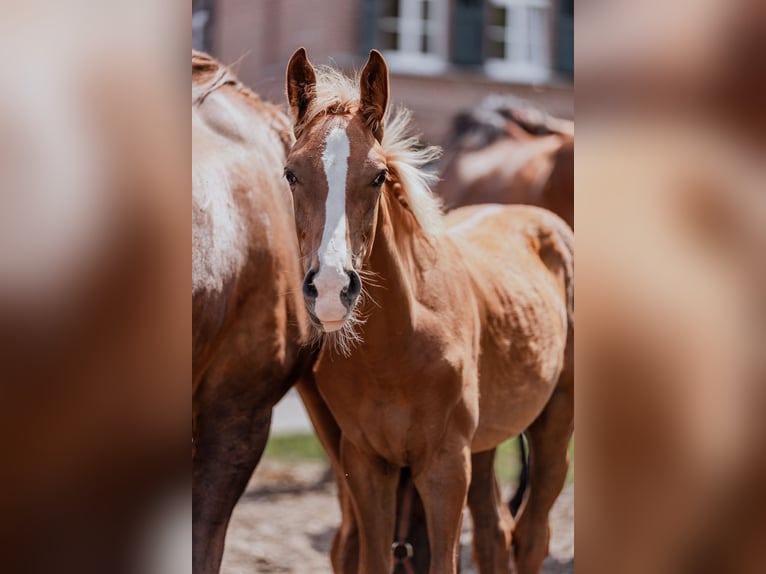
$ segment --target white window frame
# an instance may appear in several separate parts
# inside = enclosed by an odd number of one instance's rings
[[[435,42],[435,52],[425,53],[419,51],[423,26],[423,21],[421,12],[423,0],[396,0],[399,4],[399,17],[382,16],[377,24],[379,30],[398,33],[400,47],[396,50],[383,50],[384,55],[391,70],[422,74],[439,74],[447,69],[447,52],[448,0],[430,0],[429,18],[427,21],[429,41]]]
[[[552,0],[489,0],[491,5],[506,8],[506,21],[504,27],[506,50],[506,58],[487,58],[485,62],[485,71],[489,77],[501,80],[508,80],[528,82],[546,82],[552,78],[552,35],[551,19],[554,7]],[[542,9],[544,16],[544,36],[539,44],[541,61],[519,61],[510,59],[510,45],[515,44],[521,44],[528,50],[533,40],[530,37],[531,28],[530,17],[531,9]],[[514,23],[509,27],[509,19]],[[513,12],[515,18],[509,18]]]

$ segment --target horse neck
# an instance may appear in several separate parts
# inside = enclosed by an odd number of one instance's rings
[[[397,199],[385,194],[379,208],[376,236],[368,262],[368,268],[373,274],[373,284],[366,287],[371,299],[367,313],[367,320],[364,326],[364,337],[366,347],[377,340],[386,345],[392,333],[400,335],[410,332],[414,324],[414,309],[422,283],[424,269],[433,263],[435,252],[434,246]]]

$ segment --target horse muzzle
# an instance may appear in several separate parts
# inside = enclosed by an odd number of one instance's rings
[[[321,269],[317,270],[310,270],[304,278],[302,290],[306,307],[310,317],[316,326],[327,332],[332,332],[341,329],[351,315],[361,293],[361,280],[357,272],[352,269]]]

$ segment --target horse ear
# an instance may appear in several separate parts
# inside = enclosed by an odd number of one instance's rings
[[[360,112],[365,122],[369,126],[377,140],[381,142],[383,135],[383,125],[389,98],[389,88],[388,69],[385,61],[381,53],[373,49],[370,53],[369,58],[361,74],[360,81],[360,99],[361,105]]]
[[[298,127],[302,121],[311,102],[315,98],[316,75],[314,69],[307,56],[305,48],[301,46],[293,55],[288,64],[286,76],[287,97],[291,115],[295,126],[296,138],[298,135]]]

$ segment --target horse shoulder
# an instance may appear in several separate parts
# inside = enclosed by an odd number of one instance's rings
[[[278,371],[295,355],[294,342],[305,340],[307,328],[299,293],[299,258],[288,188],[280,176],[285,154],[281,135],[275,127],[275,119],[264,110],[244,107],[247,100],[228,105],[228,99],[243,99],[244,95],[223,91],[208,99],[205,116],[193,109],[193,163],[193,278],[193,345],[200,364],[195,364],[195,373],[223,369],[228,373],[252,371],[261,364]],[[235,133],[226,126],[233,116],[242,122]]]

